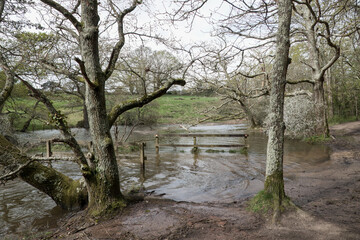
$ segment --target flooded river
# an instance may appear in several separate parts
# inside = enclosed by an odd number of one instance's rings
[[[135,130],[129,141],[146,141],[145,153],[147,157],[145,174],[141,174],[139,158],[135,156],[119,157],[118,161],[121,178],[121,186],[124,191],[143,186],[149,193],[178,201],[207,202],[231,202],[240,200],[260,190],[263,184],[266,154],[266,136],[259,133],[251,133],[246,142],[249,146],[247,154],[242,154],[235,147],[229,148],[200,148],[200,152],[196,154],[191,154],[191,148],[177,147],[160,147],[160,154],[155,154],[155,134],[160,134],[160,143],[175,144],[189,144],[193,143],[192,137],[161,137],[161,134],[173,130],[180,134],[181,127],[175,126],[162,126],[155,129],[144,127]],[[20,180],[8,182],[5,186],[0,186],[0,237],[12,233],[29,232],[42,226],[55,227],[57,219],[65,213],[59,208],[54,203],[48,196]],[[312,145],[297,141],[289,140],[285,143],[284,169],[305,168],[321,163],[329,159],[328,149],[324,146]],[[213,134],[227,134],[246,133],[246,125],[239,124],[235,125],[201,125],[190,129],[192,133]],[[21,134],[17,136],[23,143],[55,138],[59,132],[52,130],[46,130]],[[202,137],[197,139],[197,144],[242,144],[244,139],[225,137],[217,138],[213,137]],[[59,162],[53,163],[53,167],[74,178],[80,177],[77,165],[72,162]],[[81,129],[75,130],[76,138],[82,142],[90,138],[87,131]]]

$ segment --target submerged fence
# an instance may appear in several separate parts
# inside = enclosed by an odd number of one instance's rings
[[[196,150],[200,147],[210,148],[215,147],[248,147],[247,144],[247,140],[248,134],[162,134],[161,137],[192,137],[193,139],[193,144],[164,144],[160,144],[160,135],[156,135],[155,138],[155,150],[158,155],[161,146],[174,147],[191,147],[195,150]],[[243,138],[245,143],[241,144],[198,144],[197,142],[197,138],[201,138],[202,137],[232,137]]]
[[[159,155],[160,147],[191,147],[196,152],[200,147],[209,148],[214,148],[219,147],[223,148],[232,147],[243,147],[247,148],[248,146],[247,142],[248,134],[164,134],[158,135],[158,133],[155,137],[155,153]],[[236,144],[225,144],[221,143],[217,144],[198,144],[197,139],[200,138],[205,138],[203,137],[212,138],[222,137],[225,138],[242,138],[244,143]],[[160,136],[162,141],[163,141],[170,137],[193,137],[193,144],[186,144],[160,143]],[[139,143],[140,156],[139,157],[142,170],[145,170],[145,161],[148,159],[145,155],[145,148],[146,144],[143,142]],[[50,159],[53,155],[52,148],[52,144],[55,143],[59,144],[62,141],[46,140],[46,157]],[[92,147],[92,142],[88,142],[88,148],[91,149]]]

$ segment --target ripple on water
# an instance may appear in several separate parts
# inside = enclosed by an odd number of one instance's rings
[[[145,174],[141,174],[139,159],[135,157],[118,159],[121,178],[121,186],[123,191],[143,184],[147,191],[155,191],[155,194],[165,194],[164,197],[179,201],[206,202],[226,202],[237,201],[257,192],[262,188],[263,184],[266,155],[267,137],[258,133],[251,133],[247,141],[250,146],[247,155],[229,153],[229,149],[224,148],[216,149],[224,152],[216,153],[207,153],[205,148],[198,154],[191,154],[189,148],[180,148],[164,147],[160,149],[160,155],[155,155],[153,137],[158,129],[153,130],[146,128],[142,128],[132,136],[132,140],[151,139],[147,142],[146,153],[147,157]],[[29,185],[17,180],[8,183],[0,188],[0,236],[9,233],[20,232],[26,229],[35,229],[40,226],[56,224],[56,219],[64,214],[49,197]],[[328,149],[320,146],[294,141],[287,141],[285,144],[284,169],[303,168],[329,160]],[[212,133],[245,133],[247,127],[241,123],[236,125],[202,125],[190,128],[191,132]],[[59,133],[54,130],[47,130],[17,135],[24,142],[35,139],[39,140],[56,137]],[[53,167],[76,179],[80,177],[78,165],[62,161],[53,163]],[[200,138],[197,142],[205,144],[233,144],[243,140],[229,138]],[[88,132],[81,129],[73,129],[78,140],[85,141],[90,138]],[[192,143],[192,138],[172,138],[173,143]],[[162,126],[162,132],[175,126]]]

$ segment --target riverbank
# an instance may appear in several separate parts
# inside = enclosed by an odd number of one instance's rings
[[[329,160],[315,167],[311,166],[307,168],[298,170],[286,170],[285,175],[285,186],[287,194],[303,211],[288,213],[277,226],[268,225],[266,221],[256,214],[247,211],[246,201],[242,201],[230,203],[199,203],[179,202],[163,199],[161,197],[147,196],[144,201],[130,206],[120,214],[108,220],[98,222],[89,220],[83,221],[82,212],[62,220],[64,224],[57,229],[49,232],[48,238],[79,239],[230,239],[360,239],[360,210],[359,206],[360,194],[360,133],[360,122],[354,122],[333,126],[331,132],[336,139],[329,144],[332,152]]]

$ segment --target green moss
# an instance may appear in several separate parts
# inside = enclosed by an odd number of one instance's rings
[[[327,142],[331,140],[331,139],[332,138],[328,137],[322,135],[320,136],[312,136],[304,139],[305,142],[312,144],[318,144]]]
[[[118,213],[120,211],[124,209],[127,205],[126,201],[122,199],[121,200],[115,201],[103,207],[91,208],[89,211],[90,216],[95,218],[96,219],[105,219],[109,217],[111,217]]]
[[[208,149],[204,152],[209,153],[223,153],[226,151],[222,150]]]
[[[253,212],[266,214],[273,210],[273,195],[262,190],[249,201],[248,208],[247,207],[248,210]]]
[[[191,153],[196,154],[196,153],[200,153],[200,149],[197,147],[195,147],[191,149]]]
[[[273,223],[277,222],[279,217],[282,212],[295,208],[295,205],[291,201],[285,194],[284,189],[283,175],[282,172],[277,172],[272,175],[266,177],[264,186],[264,190],[259,192],[256,196],[249,201],[248,210],[253,212],[257,212],[266,216],[273,215]]]
[[[248,148],[247,147],[243,147],[243,148],[237,150],[231,149],[230,148],[229,153],[238,153],[246,155],[248,154]]]

